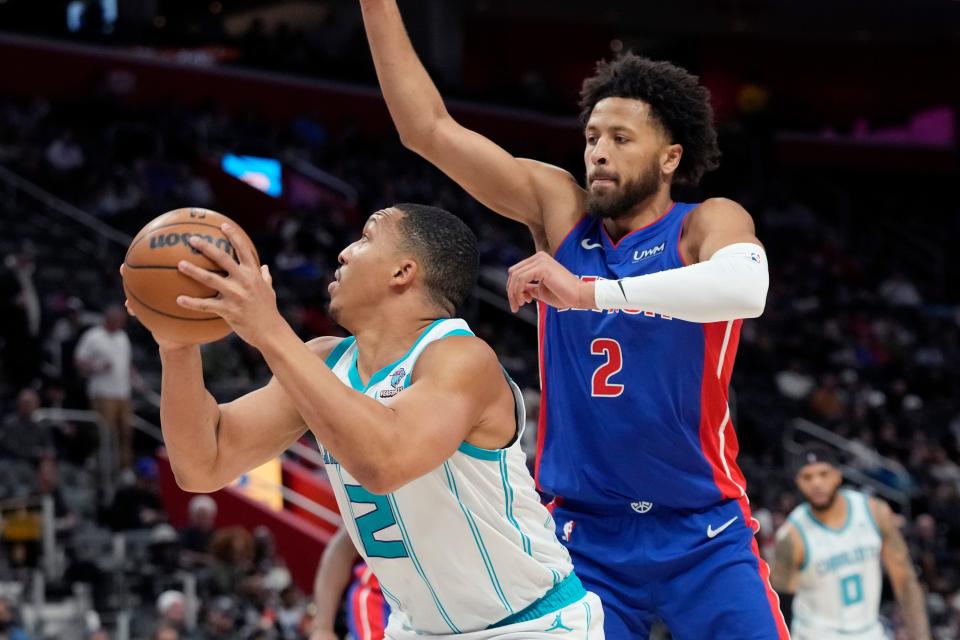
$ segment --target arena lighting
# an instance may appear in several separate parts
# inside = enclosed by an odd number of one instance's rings
[[[279,197],[283,194],[282,175],[282,166],[279,160],[269,158],[230,154],[225,154],[222,159],[221,168],[227,173],[245,182],[251,186],[273,197]]]

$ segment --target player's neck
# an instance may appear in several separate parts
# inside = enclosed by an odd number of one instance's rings
[[[365,383],[373,374],[401,358],[411,349],[421,335],[436,319],[427,315],[417,316],[409,316],[405,319],[398,319],[403,317],[386,312],[376,314],[378,320],[354,332],[358,350],[357,368],[361,378]]]
[[[823,524],[834,529],[839,529],[846,523],[848,516],[848,506],[847,501],[842,494],[838,492],[831,505],[825,509],[819,510],[811,507],[811,511],[814,517]]]
[[[670,193],[669,184],[665,188],[661,188],[656,194],[637,204],[629,214],[623,217],[615,219],[608,218],[603,220],[604,227],[611,239],[616,242],[628,234],[634,231],[650,225],[667,213],[674,206]]]

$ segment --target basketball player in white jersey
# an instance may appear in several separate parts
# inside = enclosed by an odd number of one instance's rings
[[[807,501],[795,509],[778,532],[771,582],[779,594],[788,624],[792,617],[791,633],[794,640],[884,640],[887,635],[878,617],[884,568],[890,579],[911,640],[927,640],[931,638],[922,591],[914,571],[907,547],[890,508],[885,502],[860,492],[841,488],[843,477],[834,454],[826,447],[812,446],[803,452],[795,483]]]
[[[397,640],[427,637],[476,639],[603,638],[601,601],[582,587],[565,548],[556,540],[554,520],[540,503],[518,442],[524,418],[520,392],[504,372],[490,346],[474,336],[465,322],[451,316],[473,288],[479,263],[476,238],[457,217],[434,207],[402,204],[371,215],[360,238],[341,252],[335,282],[330,284],[331,312],[352,338],[325,337],[303,343],[278,312],[268,268],[257,267],[252,247],[228,226],[223,229],[237,251],[238,263],[218,248],[192,245],[217,263],[226,276],[181,262],[180,272],[220,292],[216,299],[179,298],[182,307],[219,314],[243,339],[261,352],[275,377],[266,386],[229,403],[219,405],[204,387],[199,347],[159,341],[163,368],[161,418],[164,437],[177,482],[188,491],[209,492],[223,487],[240,474],[277,456],[309,429],[322,445],[326,467],[351,539],[377,577],[392,610],[385,637]]]

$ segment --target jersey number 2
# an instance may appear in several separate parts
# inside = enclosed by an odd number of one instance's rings
[[[352,504],[366,504],[373,505],[373,509],[355,518],[357,529],[365,550],[368,557],[395,558],[409,557],[403,540],[386,541],[378,539],[374,536],[397,523],[387,496],[373,494],[359,485],[344,485],[347,494]]]
[[[615,340],[607,338],[597,338],[591,342],[591,354],[605,357],[606,361],[596,369],[592,377],[592,397],[619,397],[623,392],[624,388],[622,384],[611,383],[610,378],[622,370],[623,362],[622,350],[620,344]]]

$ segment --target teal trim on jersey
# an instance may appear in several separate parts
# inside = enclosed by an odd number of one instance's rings
[[[357,363],[359,352],[359,348],[354,350],[350,364],[348,368],[348,379],[352,388],[363,393],[366,389],[361,379],[360,379],[357,367]]]
[[[426,575],[415,552],[411,541],[405,526],[401,513],[397,505],[393,494],[388,494],[388,498],[400,529],[403,540],[409,553],[409,557],[413,563],[416,570],[424,582],[434,601],[442,618],[453,632],[457,634],[462,633],[454,624],[445,610],[437,595],[435,590]]]
[[[488,629],[497,628],[529,621],[546,616],[569,606],[584,598],[588,594],[575,573],[571,573],[558,584],[550,589],[540,598],[525,608],[489,626]]]
[[[865,494],[861,494],[863,498],[864,508],[871,523],[880,537],[883,538],[883,534],[876,520],[873,512],[870,506],[869,501],[869,497]]]
[[[589,640],[589,635],[591,624],[592,615],[591,608],[589,602],[584,601],[583,604],[586,610],[586,640]]]
[[[850,524],[853,518],[853,505],[848,496],[846,491],[840,491],[842,497],[843,497],[847,507],[847,516],[843,525],[838,528],[834,528],[825,524],[819,520],[813,515],[812,510],[809,504],[805,505],[806,513],[811,521],[816,525],[832,533],[838,534],[843,533]]]
[[[351,384],[354,388],[364,393],[391,374],[395,367],[408,358],[424,338],[429,334],[432,329],[440,323],[450,319],[442,318],[434,321],[427,327],[426,327],[418,338],[408,351],[402,357],[374,373],[366,384],[363,384],[356,366],[357,358],[357,353],[355,353],[349,372]]]
[[[553,577],[553,586],[556,586],[560,581],[560,574],[555,570],[551,568],[550,570]]]
[[[398,610],[402,608],[399,599],[383,586],[382,582],[380,582],[380,589],[381,591],[387,599],[395,603],[396,603],[396,609]]]
[[[787,518],[798,532],[800,536],[804,551],[803,560],[800,567],[801,572],[806,568],[810,561],[810,552],[811,548],[808,542],[802,526],[798,520],[791,518]]]
[[[465,441],[458,446],[458,451],[466,455],[477,459],[489,461],[499,461],[502,449],[494,450],[480,448]]]
[[[471,331],[464,329],[455,329],[441,336],[438,340],[450,337],[463,336],[474,336],[475,334]]]
[[[457,501],[464,515],[486,568],[494,590],[507,611],[512,614],[514,612],[505,595],[479,530],[473,517],[460,498],[455,479],[450,469],[449,463],[445,461],[443,465],[449,487]]]
[[[439,337],[438,340],[453,336],[474,336],[473,332],[463,329],[456,329]],[[413,366],[412,365],[405,378],[403,385],[404,389],[410,386],[412,379]]]
[[[355,343],[355,337],[351,336],[341,340],[328,355],[325,361],[325,365],[330,369],[334,368],[344,353],[351,345]]]
[[[500,456],[500,470],[505,499],[506,515],[509,521],[516,529],[520,536],[523,549],[527,555],[532,555],[530,538],[524,534],[519,524],[513,514],[513,510],[514,494],[513,489],[509,482],[507,464],[507,452],[501,449]]]

